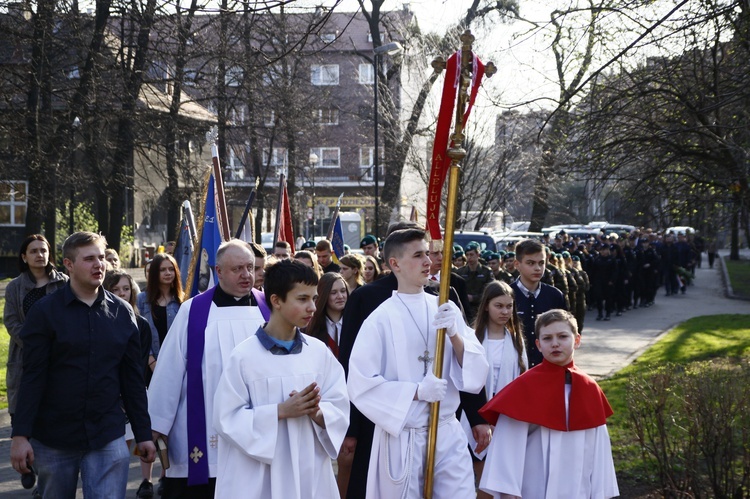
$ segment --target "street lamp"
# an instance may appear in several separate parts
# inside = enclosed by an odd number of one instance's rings
[[[310,182],[312,190],[312,199],[311,214],[312,227],[311,232],[312,236],[311,239],[314,240],[315,236],[315,174],[315,169],[319,159],[317,155],[313,152],[311,152],[308,159],[309,161],[309,167],[311,171]]]
[[[375,223],[374,232],[376,239],[379,237],[379,141],[379,119],[378,104],[379,82],[379,66],[380,58],[383,54],[394,55],[401,53],[404,49],[399,42],[392,42],[387,44],[376,47],[373,50],[374,55],[373,59],[374,79],[374,161],[375,207]]]

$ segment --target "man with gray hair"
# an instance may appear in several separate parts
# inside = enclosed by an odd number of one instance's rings
[[[217,285],[183,303],[162,345],[157,366],[148,390],[149,408],[155,440],[162,437],[167,438],[170,467],[166,472],[162,497],[166,499],[187,498],[213,498],[218,457],[218,438],[213,425],[213,399],[225,362],[236,345],[255,334],[264,321],[261,308],[267,305],[258,301],[253,294],[255,256],[247,243],[239,240],[232,240],[222,244],[217,251],[216,258]]]

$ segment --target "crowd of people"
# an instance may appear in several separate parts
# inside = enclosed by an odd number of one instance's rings
[[[277,242],[271,255],[259,244],[230,240],[216,250],[217,285],[194,297],[185,296],[178,264],[170,253],[157,253],[147,265],[145,291],[119,265],[119,258],[100,235],[84,232],[71,235],[63,246],[64,274],[54,267],[48,242],[41,234],[28,237],[19,251],[20,275],[6,287],[5,323],[12,338],[8,362],[9,410],[13,423],[11,462],[30,489],[38,475],[37,497],[74,497],[79,473],[86,497],[125,497],[130,449],[140,456],[142,477],[137,498],[170,498],[422,497],[430,404],[441,402],[434,465],[434,497],[611,497],[618,493],[605,422],[612,410],[594,381],[576,368],[572,358],[581,338],[586,310],[595,307],[601,320],[652,304],[661,285],[668,295],[683,293],[701,256],[694,237],[642,231],[622,238],[611,234],[584,241],[561,232],[548,241],[525,239],[501,252],[484,252],[476,242],[455,250],[451,276],[441,276],[443,249],[411,222],[392,225],[382,247],[373,235],[361,239],[361,251],[335,258],[330,240],[305,241],[294,254],[288,242]],[[437,331],[446,333],[442,378],[433,374]],[[159,453],[165,471],[154,491],[151,464]],[[450,301],[439,306],[437,295],[440,280],[450,279]]]

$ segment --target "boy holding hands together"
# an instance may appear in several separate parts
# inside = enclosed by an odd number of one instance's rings
[[[301,333],[299,329],[307,324],[315,310],[317,277],[312,269],[298,262],[281,261],[266,270],[264,291],[271,313],[269,321],[252,337],[238,345],[233,351],[219,383],[214,399],[214,420],[219,436],[218,469],[216,497],[245,497],[291,499],[306,497],[337,497],[338,490],[331,463],[337,456],[349,423],[349,406],[343,369],[325,344]]]

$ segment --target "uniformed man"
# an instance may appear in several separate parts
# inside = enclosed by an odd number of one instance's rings
[[[457,270],[457,274],[464,278],[466,282],[469,304],[469,309],[467,313],[470,323],[474,320],[484,287],[488,283],[495,280],[494,276],[490,268],[479,263],[479,255],[480,245],[473,241],[466,245],[465,253],[467,264]]]

